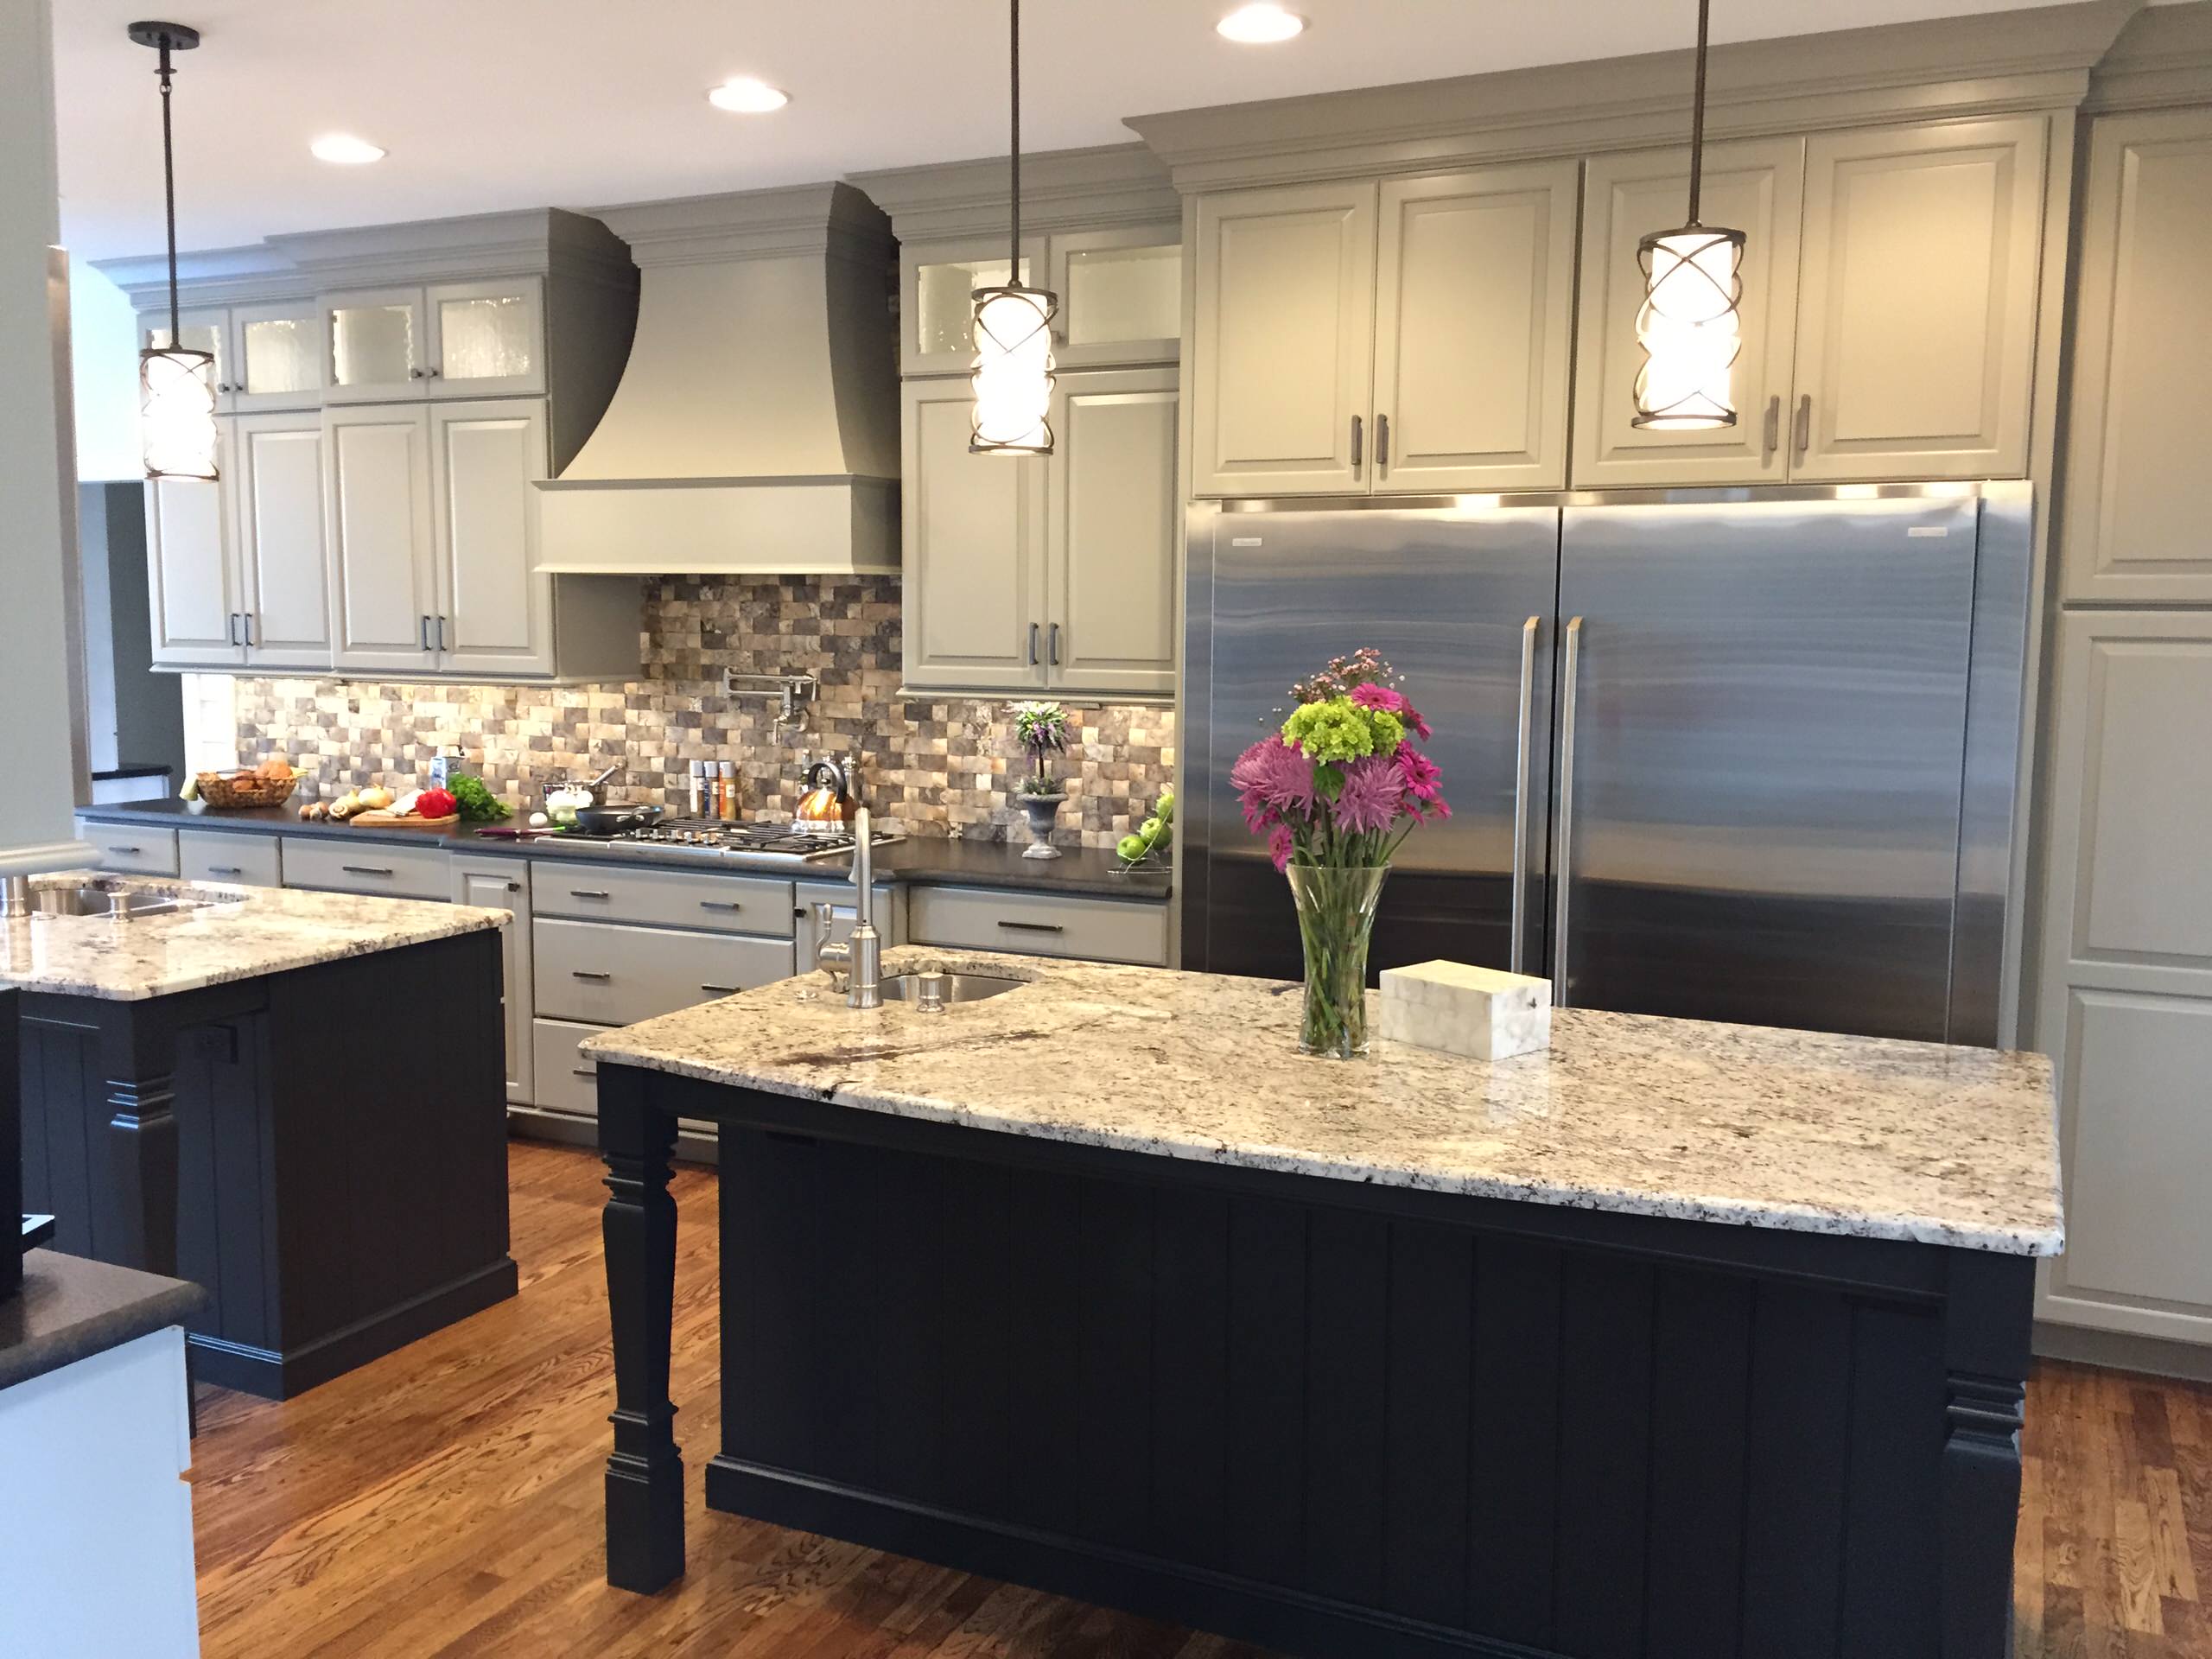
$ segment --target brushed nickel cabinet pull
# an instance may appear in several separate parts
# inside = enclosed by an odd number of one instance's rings
[[[1763,459],[1770,458],[1777,448],[1780,440],[1780,414],[1782,400],[1779,393],[1770,396],[1766,407],[1763,427]]]
[[[1794,448],[1798,458],[1802,459],[1808,454],[1812,431],[1812,396],[1808,392],[1800,398],[1794,424]]]
[[[1001,919],[995,925],[1002,930],[1058,934],[1065,931],[1063,925]]]
[[[391,867],[370,867],[343,863],[340,869],[345,873],[364,875],[390,877],[396,874]]]
[[[737,995],[741,988],[732,985],[725,985],[702,983],[698,988],[711,995]]]
[[[1039,625],[1034,622],[1028,625],[1027,638],[1027,664],[1033,666],[1037,665],[1039,661]]]
[[[702,908],[729,911],[734,912],[741,910],[742,906],[739,900],[702,899],[698,902]],[[804,915],[804,911],[794,912],[798,915]]]
[[[1056,667],[1060,662],[1060,637],[1062,625],[1056,621],[1050,625],[1048,640],[1048,662]]]
[[[571,1069],[573,1076],[589,1079],[596,1077],[595,1067],[577,1066]]]
[[[597,982],[605,982],[611,981],[612,976],[609,972],[593,970],[571,970],[572,976],[580,980]]]
[[[209,866],[209,873],[213,874],[234,876],[243,874],[241,867],[226,866]]]
[[[1351,468],[1356,472],[1363,466],[1363,416],[1356,413],[1351,416],[1351,448],[1350,461]]]
[[[1377,414],[1375,461],[1378,468],[1387,467],[1389,463],[1389,421],[1387,414]]]
[[[606,890],[570,889],[570,896],[580,899],[607,899],[612,895]]]

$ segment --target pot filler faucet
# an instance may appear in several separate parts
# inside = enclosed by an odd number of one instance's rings
[[[823,944],[817,950],[817,963],[830,972],[835,984],[836,964],[847,965],[846,1001],[850,1009],[871,1009],[881,1007],[880,937],[873,923],[873,858],[871,815],[866,805],[857,808],[852,829],[855,838],[854,878],[857,890],[855,904],[855,923],[849,942]]]

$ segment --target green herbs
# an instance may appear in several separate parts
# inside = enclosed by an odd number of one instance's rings
[[[448,774],[445,787],[456,801],[460,816],[464,822],[487,823],[501,821],[512,816],[509,808],[494,795],[480,778],[457,772]]]

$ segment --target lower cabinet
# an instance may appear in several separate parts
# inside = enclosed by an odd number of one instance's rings
[[[579,1045],[604,1028],[599,1026],[542,1018],[530,1021],[535,1092],[532,1103],[541,1109],[592,1119],[596,1114],[596,1067],[589,1057],[579,1052]]]
[[[1167,905],[1160,903],[978,888],[924,887],[912,893],[908,912],[909,939],[913,944],[1165,967],[1167,961]]]
[[[2212,872],[2202,826],[2212,818],[2212,750],[2205,744],[2201,711],[2212,707],[2212,612],[2073,612],[2061,620],[2054,683],[2056,717],[2044,905],[2044,945],[2036,1043],[2056,1062],[2067,1190],[2068,1252],[2047,1265],[2037,1310],[2042,1319],[2138,1337],[2212,1345],[2212,1208],[2204,1201],[2212,1153]]]
[[[506,1096],[511,1104],[529,1104],[534,1101],[532,1019],[534,1010],[530,867],[524,861],[506,857],[472,856],[456,854],[450,856],[451,898],[455,904],[508,911],[511,920],[502,931],[503,1014],[505,1039]]]
[[[791,976],[794,968],[791,940],[542,918],[533,927],[537,1009],[546,1017],[610,1027],[628,1026],[691,1005]]]
[[[94,848],[99,869],[152,876],[177,876],[179,870],[179,842],[176,830],[141,825],[88,822],[81,818],[77,821],[77,837]]]
[[[442,901],[450,899],[448,855],[442,848],[359,842],[334,836],[281,836],[284,885],[289,887]]]
[[[237,831],[190,829],[177,831],[178,873],[183,880],[219,884],[277,887],[283,886],[281,852],[276,836]]]

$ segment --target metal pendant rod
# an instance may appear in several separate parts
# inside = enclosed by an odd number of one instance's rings
[[[1688,198],[1688,225],[1694,228],[1700,225],[1702,150],[1706,111],[1710,0],[1699,0],[1692,135],[1692,149]]]
[[[174,350],[181,346],[176,223],[171,112],[172,75],[171,45],[168,36],[163,34],[159,41],[159,74],[162,131],[165,203],[170,314],[169,346]]]
[[[1009,0],[1010,24],[1010,78],[1011,95],[1010,182],[1011,212],[1009,283],[1020,285],[1020,0]]]

